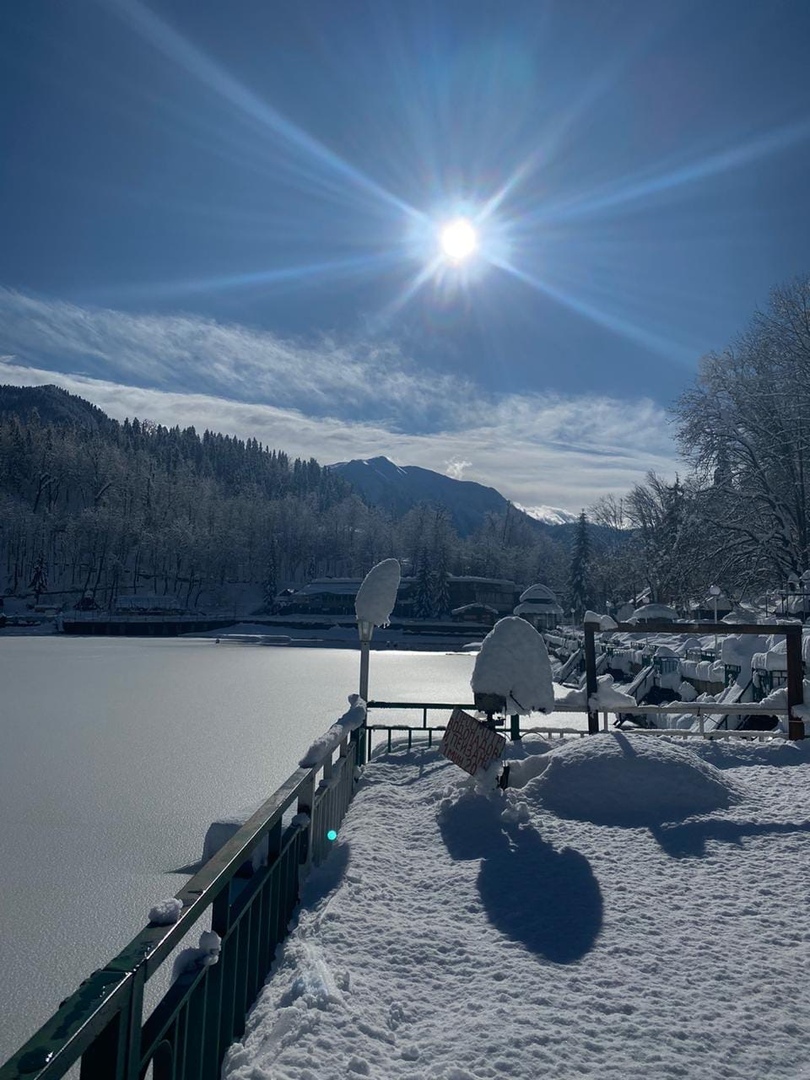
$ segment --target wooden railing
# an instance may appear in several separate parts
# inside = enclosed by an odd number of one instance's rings
[[[153,1080],[217,1080],[227,1047],[244,1032],[246,1015],[266,977],[299,898],[299,885],[308,867],[323,861],[354,794],[355,768],[365,757],[364,728],[346,735],[335,750],[325,753],[313,767],[299,767],[177,894],[183,909],[177,922],[169,926],[148,925],[104,968],[93,973],[19,1051],[0,1067],[0,1080],[49,1080],[64,1076],[79,1061],[81,1080],[140,1080],[151,1068]],[[144,987],[192,929],[209,914],[211,929],[222,939],[218,963],[204,963],[202,955],[180,974],[148,1017],[144,1015]],[[261,850],[263,866],[252,872],[252,855]]]

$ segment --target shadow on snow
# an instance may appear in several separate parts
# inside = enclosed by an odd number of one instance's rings
[[[551,962],[564,965],[578,961],[593,947],[602,925],[603,903],[599,886],[588,861],[582,854],[570,848],[559,851],[543,840],[533,827],[506,822],[500,817],[504,804],[480,796],[468,795],[443,810],[439,816],[439,826],[450,856],[457,860],[482,859],[477,884],[485,912],[489,920],[501,933]]]

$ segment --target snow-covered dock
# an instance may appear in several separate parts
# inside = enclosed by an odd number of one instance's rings
[[[306,884],[295,930],[279,950],[272,975],[252,1011],[244,1040],[230,1049],[223,1074],[230,1080],[329,1080],[357,1076],[410,1080],[470,1080],[558,1078],[797,1078],[810,1075],[810,1019],[804,1004],[810,944],[807,909],[810,743],[672,742],[641,734],[607,733],[557,744],[533,736],[507,748],[517,789],[486,792],[430,748],[379,755],[368,765],[333,850]]]

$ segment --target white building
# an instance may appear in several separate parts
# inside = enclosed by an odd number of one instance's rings
[[[552,629],[560,624],[563,611],[553,591],[545,585],[537,584],[525,590],[520,596],[518,605],[514,609],[514,614],[523,618],[538,630],[545,630]]]

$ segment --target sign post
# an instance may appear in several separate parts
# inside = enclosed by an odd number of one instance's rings
[[[481,768],[485,768],[502,757],[506,741],[503,736],[484,723],[457,707],[452,713],[439,748],[440,752],[470,775],[475,775]]]
[[[600,624],[587,621],[584,624],[584,647],[586,670],[586,693],[588,702],[598,691],[598,686],[596,670],[595,634],[600,628]],[[598,711],[592,710],[588,703],[588,728],[589,734],[596,734],[599,730]]]

